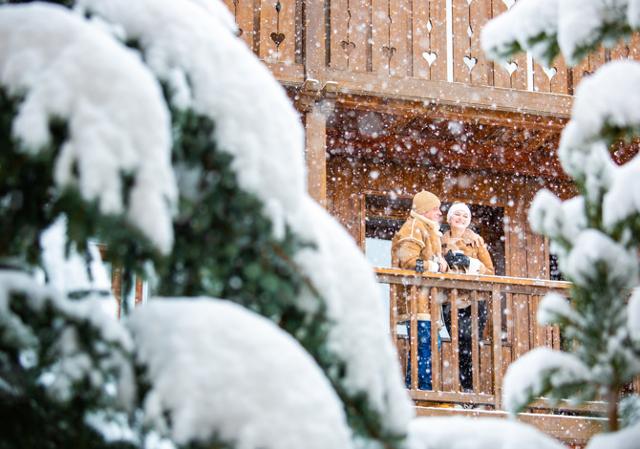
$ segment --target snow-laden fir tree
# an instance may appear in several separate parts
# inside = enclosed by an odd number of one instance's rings
[[[33,226],[30,264],[39,261],[38,236],[59,214],[66,214],[69,242],[83,249],[89,236],[108,244],[108,259],[139,270],[154,261],[160,294],[183,296],[213,295],[233,300],[267,317],[299,341],[312,359],[290,338],[250,313],[209,300],[159,301],[135,314],[125,327],[111,323],[134,341],[128,351],[136,380],[103,375],[99,368],[88,370],[98,389],[136,391],[114,411],[88,402],[67,425],[66,447],[82,447],[74,438],[74,428],[107,428],[105,443],[144,446],[161,441],[179,444],[273,448],[316,447],[400,447],[411,412],[390,342],[385,334],[377,287],[369,268],[349,236],[305,194],[302,129],[281,87],[236,37],[232,19],[221,2],[187,1],[81,1],[56,2],[74,9],[36,5],[0,7],[7,24],[2,79],[28,80],[27,86],[4,85],[7,99],[2,108],[10,158],[21,154],[20,131],[38,130],[51,148],[38,175],[6,188],[16,198],[29,188],[42,187],[34,181],[52,179],[31,204],[37,214],[48,209],[68,188],[58,181],[91,173],[73,184],[92,208],[69,201],[40,223],[27,216],[23,222]],[[105,53],[89,47],[94,40],[105,40],[132,60],[125,63],[114,57],[112,63],[126,72],[135,64],[143,74],[161,113],[143,114],[150,102],[139,97],[138,77],[117,79],[109,72],[94,68],[84,59],[103,58]],[[174,207],[173,171],[157,164],[166,162],[168,145],[179,190],[178,207]],[[96,90],[103,93],[104,108],[81,97]],[[172,238],[166,218],[174,211],[174,250],[162,260],[158,255],[170,253]],[[62,405],[72,404],[82,384],[72,384]],[[19,348],[6,371],[23,368]],[[29,45],[47,57],[30,59],[22,46]],[[68,133],[45,132],[42,123],[56,124]],[[37,323],[45,327],[59,321],[55,312]],[[120,221],[102,221],[124,208],[128,211]],[[46,408],[36,401],[32,418],[42,412],[47,424]],[[35,112],[36,121],[21,119],[23,110]],[[49,372],[49,367],[37,365],[36,379]],[[84,29],[82,40],[63,29]],[[104,348],[101,338],[82,341]],[[282,381],[284,367],[296,380]],[[52,359],[64,345],[53,342]],[[106,207],[92,195],[104,194]],[[270,342],[269,351],[261,351],[260,344]],[[282,366],[281,355],[292,354]],[[64,308],[78,306],[64,301]],[[131,115],[143,109],[141,118]],[[311,402],[300,401],[307,393]]]
[[[640,226],[640,154],[622,166],[615,165],[608,148],[617,141],[636,137],[640,131],[640,63],[629,61],[608,62],[594,74],[585,78],[576,90],[571,120],[563,132],[558,153],[563,169],[573,178],[580,194],[564,203],[547,190],[539,192],[530,208],[529,219],[533,229],[549,238],[564,276],[573,284],[570,301],[556,294],[549,294],[541,304],[537,320],[543,325],[558,324],[571,344],[570,352],[556,352],[545,348],[532,350],[510,367],[505,378],[505,405],[513,412],[520,410],[537,397],[583,401],[599,397],[607,401],[609,429],[613,432],[619,428],[618,404],[622,387],[640,373],[640,293],[638,289]],[[631,32],[640,29],[640,2],[636,0],[520,0],[506,13],[490,22],[483,31],[482,40],[485,51],[494,59],[505,60],[518,51],[528,51],[538,60],[548,66],[560,52],[569,64],[576,64],[601,44],[611,47],[629,37]],[[636,424],[617,439],[615,435],[595,437],[589,447],[616,447],[633,441],[629,436],[635,434],[635,445],[640,435],[640,425]]]

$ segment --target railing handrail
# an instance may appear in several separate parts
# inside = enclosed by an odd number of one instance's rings
[[[379,281],[386,283],[403,285],[436,286],[442,283],[451,287],[481,290],[490,290],[493,285],[505,286],[503,291],[510,292],[516,292],[517,287],[530,287],[535,289],[542,288],[546,290],[568,290],[572,285],[570,282],[518,277],[487,275],[476,275],[445,273],[434,273],[430,272],[418,273],[414,271],[395,268],[386,268],[376,267],[374,270]],[[478,284],[485,284],[484,288]]]
[[[549,292],[555,291],[566,296],[572,284],[568,282],[505,276],[470,275],[453,273],[417,273],[411,270],[377,267],[375,271],[378,283],[389,285],[390,334],[394,342],[399,343],[397,327],[399,322],[408,323],[408,351],[406,358],[410,372],[410,392],[414,400],[428,402],[442,402],[487,404],[501,410],[502,404],[501,390],[504,366],[503,361],[505,345],[503,327],[504,319],[512,329],[516,350],[507,360],[521,356],[523,346],[518,344],[518,338],[523,337],[522,344],[528,347],[545,345],[557,348],[560,344],[558,336],[549,334],[551,329],[540,331],[535,323],[535,315],[542,297]],[[470,362],[473,368],[472,387],[460,388],[460,344],[458,314],[451,312],[449,353],[447,357],[450,382],[446,390],[443,382],[444,358],[445,342],[440,349],[438,318],[430,319],[430,341],[431,390],[418,390],[418,320],[423,312],[433,317],[442,317],[442,300],[450,303],[451,310],[458,310],[458,302],[461,298],[469,302],[471,326]],[[480,306],[483,302],[487,308],[486,322],[492,325],[485,341],[480,339]],[[480,366],[484,363],[489,373],[491,385],[489,389],[481,385]],[[508,307],[520,314],[503,316],[503,307],[511,301],[515,302]],[[418,311],[418,301],[426,299],[428,304]],[[404,298],[403,309],[398,309],[400,297]],[[516,330],[518,317],[525,318]],[[522,325],[535,327],[523,330]]]

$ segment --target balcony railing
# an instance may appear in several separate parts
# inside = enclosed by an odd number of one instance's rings
[[[470,0],[436,0],[425,2],[411,2],[403,0],[337,0],[317,1],[295,0],[224,0],[236,19],[242,38],[259,57],[269,64],[275,75],[283,82],[302,83],[305,78],[317,78],[322,83],[333,81],[335,89],[348,93],[377,94],[389,97],[433,99],[445,103],[450,102],[507,109],[516,106],[518,110],[568,114],[571,102],[569,97],[582,77],[594,71],[608,60],[628,57],[636,59],[640,47],[638,37],[611,50],[600,49],[575,68],[567,68],[561,58],[555,61],[553,67],[545,68],[526,55],[520,55],[505,64],[494,63],[486,58],[480,46],[481,29],[487,21],[505,11],[514,2]],[[542,93],[555,95],[552,102]]]
[[[419,402],[461,404],[471,404],[497,410],[501,409],[501,391],[503,375],[508,365],[521,355],[536,346],[546,346],[560,349],[560,336],[558,328],[553,326],[542,327],[537,324],[536,315],[539,303],[544,295],[552,291],[566,295],[571,283],[522,278],[428,273],[420,274],[410,271],[394,269],[376,269],[378,283],[389,285],[390,333],[397,347],[403,369],[410,371],[410,393],[413,399]],[[462,389],[459,376],[460,342],[458,336],[458,314],[452,312],[449,327],[450,341],[443,341],[439,336],[439,320],[443,306],[450,305],[450,311],[456,311],[461,300],[469,304],[471,319],[471,346],[472,388]],[[418,389],[418,322],[421,311],[430,313],[431,343],[431,390]],[[591,404],[582,410],[591,410],[601,408],[596,404]],[[542,401],[533,407],[548,407]]]

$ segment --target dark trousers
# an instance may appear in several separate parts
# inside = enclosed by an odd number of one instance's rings
[[[423,390],[432,390],[431,339],[431,321],[422,320],[418,320],[418,350],[417,354],[418,364],[418,389]],[[406,387],[411,388],[411,358],[409,354],[408,359],[407,370],[405,378]],[[410,323],[408,320],[406,324],[408,336],[410,334]]]

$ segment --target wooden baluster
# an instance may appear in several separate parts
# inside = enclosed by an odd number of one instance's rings
[[[438,288],[432,287],[430,293],[431,325],[431,360],[432,382],[432,387],[433,391],[442,391],[441,376],[441,367],[440,352],[438,346],[438,327],[437,322],[440,317],[440,306],[438,302]]]
[[[386,284],[389,285],[389,299],[390,303],[389,308],[389,318],[390,334],[393,341],[397,344],[397,288],[396,284]]]
[[[538,295],[533,296],[535,306],[533,312],[533,321],[536,331],[535,347],[546,346],[550,344],[550,343],[547,337],[547,331],[549,328],[549,326],[542,326],[538,324],[537,316],[542,296]]]
[[[494,285],[492,288],[492,295],[491,299],[492,305],[493,339],[493,360],[494,382],[494,386],[493,390],[495,398],[495,409],[501,409],[502,401],[501,395],[502,383],[502,347],[501,343],[502,325],[501,294],[499,285]]]
[[[417,310],[417,304],[420,287],[414,286],[410,286],[410,295],[409,299],[410,303],[410,352],[411,374],[411,390],[418,390],[418,342],[418,333]]]
[[[451,328],[452,350],[452,362],[451,360],[453,376],[453,391],[460,392],[459,358],[459,343],[458,324],[457,293],[457,289],[452,289],[450,293],[451,309]]]
[[[483,393],[488,393],[492,391],[493,376],[492,355],[492,346],[484,343],[480,349],[480,380],[481,384],[480,388]],[[485,330],[483,333],[483,337],[488,335],[487,341],[491,341],[492,331],[492,308],[490,296],[490,293],[481,292],[481,299],[484,303],[486,308],[485,319]]]
[[[480,390],[480,372],[479,349],[479,328],[478,305],[478,296],[476,290],[472,290],[471,293],[472,342],[472,375],[473,389],[474,393],[478,393]]]

